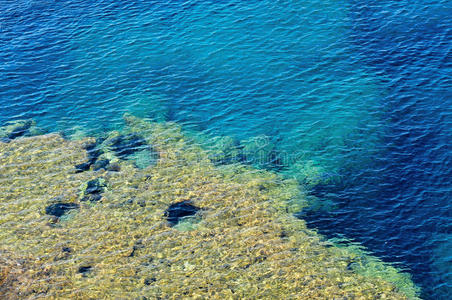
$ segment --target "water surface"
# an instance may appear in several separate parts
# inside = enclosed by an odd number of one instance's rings
[[[149,118],[175,121],[212,136],[230,136],[238,141],[263,136],[264,144],[271,143],[283,162],[276,164],[264,161],[258,167],[270,169],[308,184],[314,205],[297,215],[328,237],[342,236],[362,243],[381,258],[409,271],[423,290],[424,298],[448,299],[452,294],[450,239],[451,231],[451,183],[452,97],[450,88],[451,26],[451,5],[446,1],[292,1],[229,1],[153,1],[125,4],[108,1],[13,1],[0,1],[0,122],[32,117],[42,127],[50,131],[73,132],[74,127],[91,134],[122,127],[122,114],[127,111]],[[306,170],[316,170],[319,178],[306,178]]]

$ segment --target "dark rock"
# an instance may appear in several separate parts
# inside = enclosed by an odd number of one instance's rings
[[[111,148],[116,154],[119,158],[124,159],[128,156],[134,153],[145,149],[149,147],[144,138],[143,138],[136,134],[129,134],[125,135],[120,135],[110,140]]]
[[[83,171],[88,171],[93,164],[95,165],[93,170],[98,170],[103,167],[104,161],[102,160],[97,166],[97,168],[95,164],[99,156],[103,154],[103,151],[97,149],[98,142],[93,142],[95,143],[90,143],[84,146],[84,148],[87,152],[88,156],[88,161],[77,165],[75,166],[76,170],[76,173],[85,172]]]
[[[91,271],[92,270],[92,266],[80,266],[78,270],[79,273],[85,274]]]
[[[143,169],[155,164],[159,157],[158,153],[152,146],[148,144],[145,138],[136,133],[120,134],[116,132],[104,141],[101,147],[106,150],[109,154],[114,156],[122,160],[127,160],[134,164],[138,168]],[[106,171],[120,171],[119,165],[115,165],[111,164],[111,166],[106,166]]]
[[[10,133],[8,133],[7,138],[12,139],[25,135],[30,128],[33,124],[32,120],[23,120],[25,121],[20,121],[15,123],[16,126],[12,129]]]
[[[286,232],[283,230],[284,231],[280,231],[282,232],[278,235],[282,238],[286,238],[288,235],[287,236],[287,232]]]
[[[154,277],[149,277],[151,278],[147,278],[144,280],[144,284],[146,285],[149,285],[157,281],[158,280]]]
[[[87,152],[88,156],[88,161],[91,165],[92,164],[99,158],[99,156],[103,154],[103,151],[99,149],[98,148],[99,143],[96,139],[96,142],[85,145],[84,148]]]
[[[80,201],[85,202],[99,202],[97,201],[101,200],[102,196],[99,194],[87,194],[89,195],[85,195]]]
[[[0,142],[7,143],[8,143],[12,140],[6,137],[0,137]]]
[[[62,250],[62,252],[69,253],[73,252],[72,251],[72,249],[68,247],[63,247]]]
[[[83,195],[80,201],[96,202],[100,200],[102,198],[101,193],[103,193],[105,190],[106,185],[105,180],[101,177],[94,179],[87,182],[85,190],[83,191]]]
[[[84,162],[86,163],[82,163],[75,166],[76,170],[76,173],[80,173],[86,171],[90,169],[91,163],[89,162]]]
[[[137,203],[140,207],[144,207],[142,208],[146,207],[146,201],[143,199],[139,199],[138,201],[137,199]]]
[[[195,215],[200,209],[196,206],[192,205],[190,201],[181,201],[183,202],[179,202],[171,204],[165,212],[165,215],[167,219],[171,226],[174,226],[178,224],[181,218],[182,218]]]
[[[75,203],[55,203],[48,206],[47,206],[45,210],[46,214],[58,217],[60,217],[70,210],[79,208],[79,205]]]
[[[92,150],[87,150],[89,162],[94,163],[99,157],[99,156],[103,154],[103,151],[102,151],[98,149],[90,149]]]
[[[348,263],[346,267],[346,268],[348,271],[352,271],[353,270],[359,266],[357,262],[353,261],[352,261]]]
[[[97,160],[93,165],[93,170],[97,171],[98,170],[102,169],[106,169],[110,162],[108,159],[104,159],[100,160]]]
[[[98,142],[97,138],[94,142],[90,142],[84,145],[83,148],[89,152],[92,150],[93,150],[97,147],[98,143]]]
[[[85,192],[85,194],[96,194],[103,193],[104,191],[105,184],[99,177],[88,182],[87,185]]]
[[[4,127],[0,127],[0,138],[4,138],[4,141],[6,141],[21,137],[32,136],[41,135],[39,134],[44,134],[44,131],[37,127],[35,122],[32,120],[17,120],[6,123]]]

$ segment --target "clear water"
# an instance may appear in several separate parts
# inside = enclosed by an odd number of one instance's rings
[[[141,1],[132,5],[105,1],[2,1],[0,7],[0,122],[31,117],[49,131],[71,131],[76,125],[91,133],[122,127],[122,113],[130,111],[142,116],[155,117],[156,113],[212,136],[227,135],[240,140],[266,135],[284,159],[284,164],[275,170],[289,177],[301,178],[299,166],[306,161],[320,170],[323,177],[333,178],[312,185],[310,193],[328,205],[302,211],[299,216],[328,237],[342,236],[361,242],[381,258],[408,270],[423,289],[423,298],[449,299],[452,295],[451,234],[452,158],[451,25],[452,5],[447,1],[246,1]],[[269,164],[261,167],[275,169]]]

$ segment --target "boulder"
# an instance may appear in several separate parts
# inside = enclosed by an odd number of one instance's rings
[[[79,208],[79,205],[75,203],[65,203],[57,202],[59,203],[55,203],[48,205],[45,209],[46,214],[54,216],[59,218],[60,217],[71,210]]]

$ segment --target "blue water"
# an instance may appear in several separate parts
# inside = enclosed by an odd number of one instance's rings
[[[427,299],[448,299],[452,297],[452,157],[451,26],[452,4],[447,1],[357,1],[353,0],[327,1],[139,1],[133,5],[106,1],[0,1],[0,123],[15,119],[32,118],[49,131],[69,131],[75,126],[94,132],[121,127],[121,115],[127,110],[143,116],[155,117],[155,111],[163,111],[166,118],[212,135],[229,135],[239,140],[266,134],[286,162],[278,171],[285,176],[301,178],[299,166],[308,161],[326,176],[335,177],[312,186],[310,195],[332,204],[330,209],[307,209],[298,215],[328,237],[341,236],[361,242],[377,255],[409,271]]]

